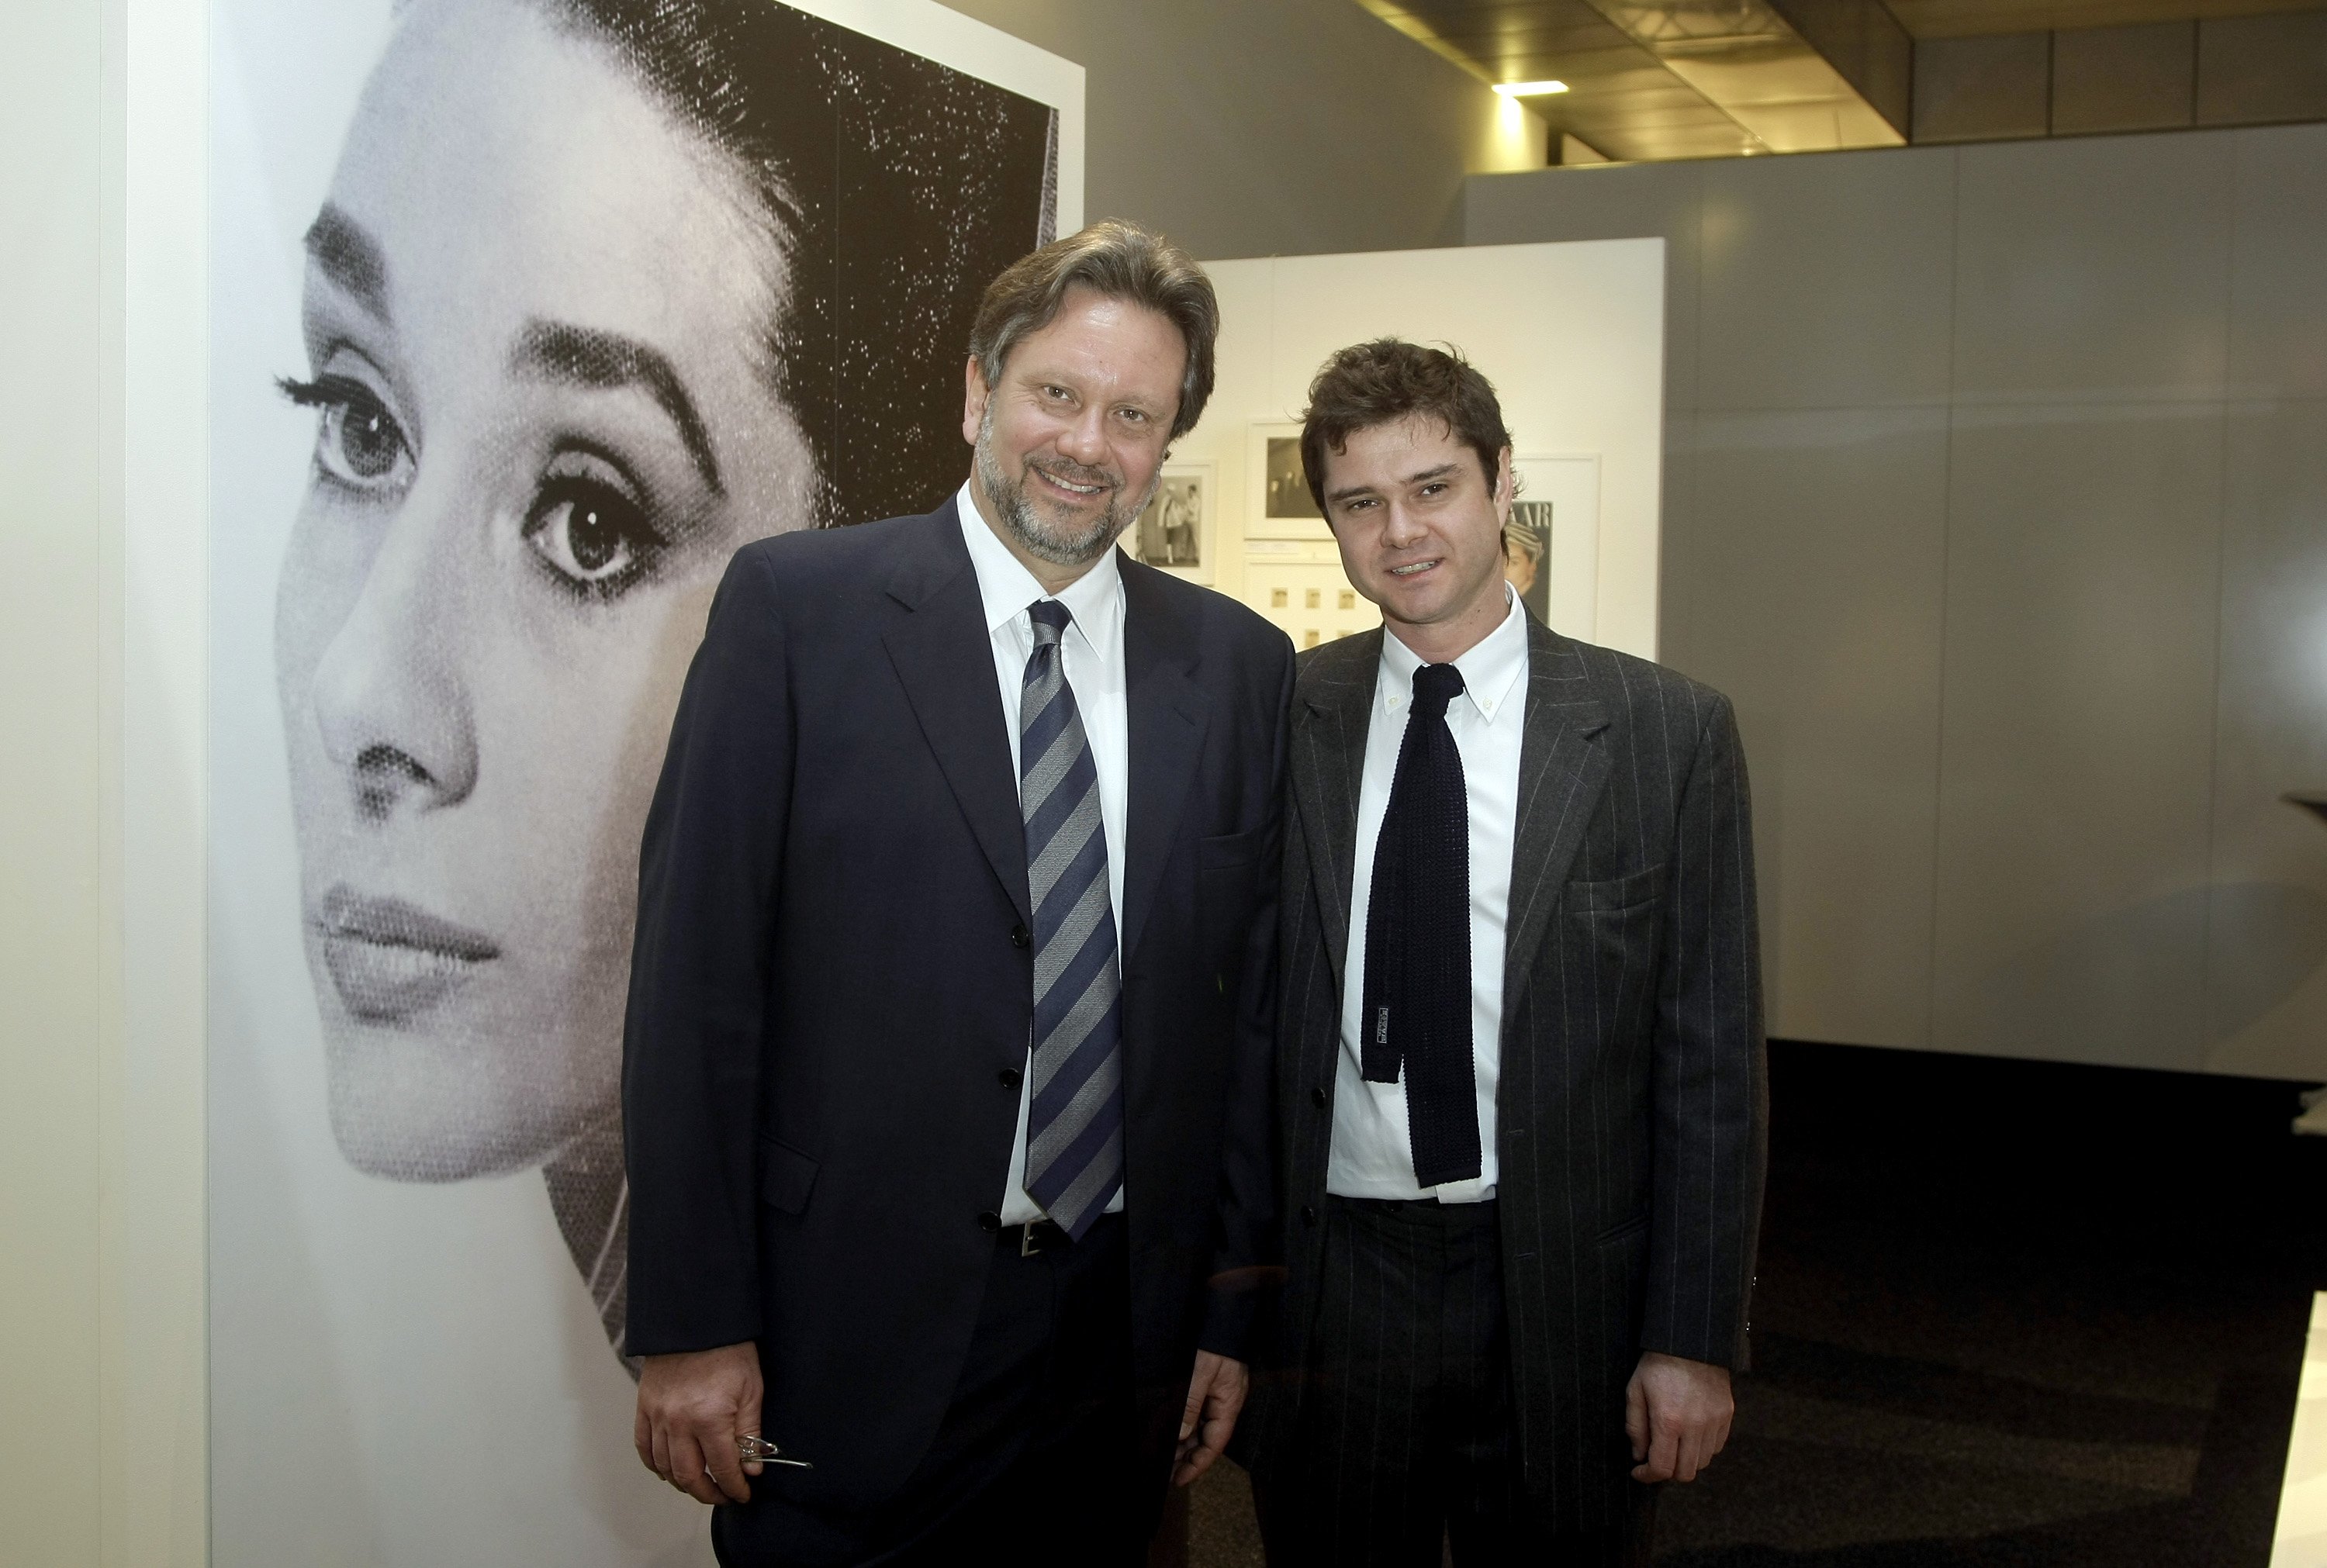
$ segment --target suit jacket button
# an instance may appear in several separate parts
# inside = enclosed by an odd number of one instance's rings
[[[980,1212],[977,1218],[977,1222],[982,1228],[989,1233],[998,1233],[1003,1226],[998,1212],[988,1210]]]
[[[1015,1090],[1020,1087],[1023,1077],[1021,1070],[1015,1068],[1003,1068],[998,1074],[998,1079],[1002,1087],[1007,1089]]]
[[[1329,1097],[1325,1089],[1320,1086],[1312,1089],[1311,1098],[1313,1106],[1319,1108],[1324,1108],[1328,1104]]]
[[[1030,934],[1026,927],[1022,923],[1014,925],[1010,933],[1010,939],[1014,947],[1024,950],[1030,944]]]
[[[1301,1216],[1304,1224],[1313,1226],[1317,1223],[1318,1217],[1317,1212],[1313,1206],[1304,1205],[1301,1210]]]

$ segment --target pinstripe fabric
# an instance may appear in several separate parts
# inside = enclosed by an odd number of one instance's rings
[[[1070,617],[1065,604],[1045,599],[1031,607],[1034,646],[1026,667],[1021,702],[1021,790],[1033,921],[1033,1046],[1025,1190],[1051,1219],[1079,1241],[1120,1186],[1124,1164],[1119,967],[1098,775],[1061,658],[1060,641]]]
[[[1743,761],[1727,699],[1665,668],[1530,625],[1528,701],[1505,961],[1501,1076],[1497,1100],[1503,1281],[1525,1486],[1544,1526],[1560,1532],[1613,1528],[1633,1506],[1622,1421],[1625,1385],[1643,1349],[1742,1367],[1764,1166],[1766,1087],[1748,802]],[[1297,681],[1281,916],[1278,1091],[1288,1273],[1273,1362],[1257,1386],[1250,1452],[1260,1481],[1289,1451],[1305,1387],[1329,1372],[1310,1358],[1325,1264],[1322,1218],[1360,769],[1381,632],[1332,642],[1303,656]]]

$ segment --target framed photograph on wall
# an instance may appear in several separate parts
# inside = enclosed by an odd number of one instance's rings
[[[1506,530],[1506,572],[1530,613],[1558,631],[1591,641],[1595,636],[1598,584],[1600,459],[1596,453],[1518,454],[1513,461],[1518,487]]]
[[[1548,595],[1550,578],[1550,557],[1556,502],[1524,498],[1515,500],[1504,529],[1505,577],[1518,592],[1522,604],[1537,621],[1549,623]]]
[[[1249,426],[1247,470],[1248,478],[1246,537],[1331,540],[1331,531],[1309,490],[1303,471],[1300,451],[1301,425],[1294,422],[1262,422]]]
[[[1217,526],[1215,464],[1204,462],[1164,464],[1155,493],[1128,531],[1126,542],[1136,559],[1201,584],[1214,583]]]

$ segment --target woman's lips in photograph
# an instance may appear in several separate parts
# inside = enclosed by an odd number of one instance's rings
[[[501,955],[498,946],[481,933],[455,925],[401,900],[361,895],[341,886],[326,894],[315,926],[321,938],[324,961],[341,1001],[353,1017],[368,1022],[398,1024],[438,1003]]]

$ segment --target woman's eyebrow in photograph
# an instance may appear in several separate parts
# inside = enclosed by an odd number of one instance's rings
[[[304,245],[310,261],[341,290],[385,324],[389,319],[388,297],[388,268],[384,250],[367,229],[328,201],[304,235]]]
[[[664,354],[637,340],[607,331],[535,319],[526,322],[509,356],[513,376],[559,382],[588,389],[607,389],[634,387],[645,391],[670,416],[691,458],[714,494],[724,494],[724,486],[705,426],[678,373]]]

